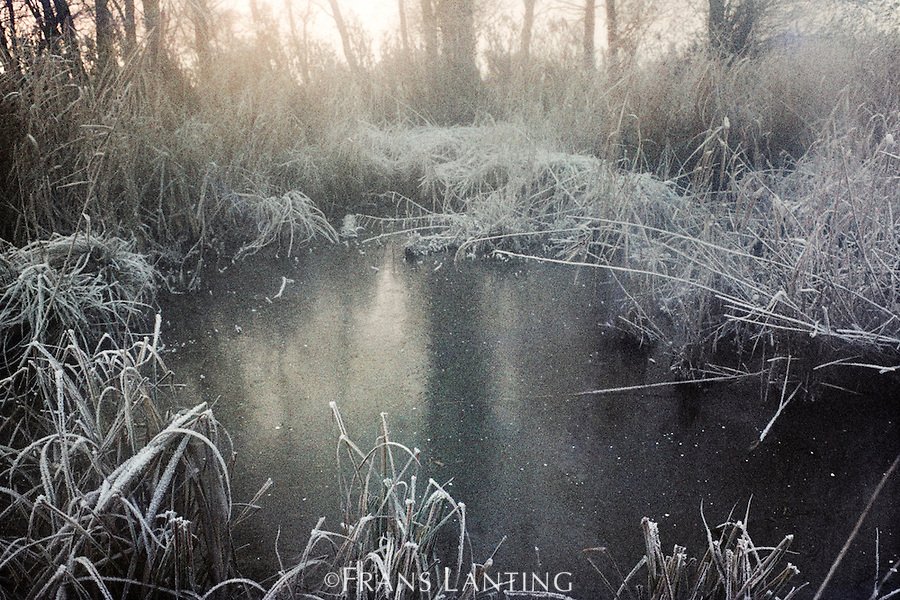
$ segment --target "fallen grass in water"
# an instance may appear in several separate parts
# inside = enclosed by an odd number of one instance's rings
[[[418,253],[450,250],[473,254],[499,248],[523,249],[539,245],[556,249],[555,255],[565,255],[570,240],[586,241],[583,236],[615,253],[624,239],[617,231],[597,232],[590,228],[591,220],[611,220],[630,210],[657,215],[660,226],[672,219],[692,218],[685,199],[675,194],[671,186],[644,174],[618,172],[614,165],[597,158],[560,152],[545,143],[531,139],[524,129],[507,125],[447,128],[421,128],[409,131],[369,132],[369,160],[395,178],[412,178],[419,181],[419,199],[410,199],[392,193],[388,198],[400,207],[400,214],[412,235],[407,247]],[[371,216],[363,221],[377,224],[385,221]]]

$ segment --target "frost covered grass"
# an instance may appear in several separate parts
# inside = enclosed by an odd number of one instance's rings
[[[21,368],[45,346],[58,346],[64,336],[72,336],[79,345],[92,348],[103,335],[130,331],[143,325],[156,289],[157,272],[144,256],[134,251],[134,245],[117,238],[85,233],[36,241],[20,248],[7,247],[0,254],[0,347],[3,363],[8,371]]]
[[[307,164],[306,135],[299,135],[296,110],[289,95],[272,93],[262,96],[247,88],[224,90],[230,77],[210,78],[204,94],[189,86],[182,72],[161,73],[136,60],[112,76],[82,81],[72,65],[57,56],[40,56],[29,65],[28,78],[0,72],[0,129],[9,133],[0,156],[0,167],[3,171],[0,237],[20,245],[55,235],[70,235],[87,227],[114,236],[135,240],[140,251],[162,261],[168,272],[195,265],[211,250],[227,255],[246,254],[267,245],[280,244],[289,252],[298,243],[317,236],[333,239],[334,233],[315,203],[301,190],[318,186]],[[270,74],[270,91],[287,83]],[[246,125],[248,114],[259,120],[251,128]],[[220,102],[227,95],[232,102]]]
[[[338,463],[343,521],[338,530],[324,529],[324,520],[318,521],[296,566],[282,571],[280,578],[268,591],[266,598],[308,597],[367,598],[374,600],[453,597],[457,590],[461,597],[471,596],[472,591],[465,588],[466,576],[474,570],[466,526],[466,506],[452,497],[445,487],[432,479],[425,479],[420,473],[419,449],[410,449],[390,438],[386,416],[382,414],[381,433],[371,449],[362,449],[351,438],[336,404],[331,403],[338,438],[336,456]],[[325,578],[325,573],[340,573],[349,568],[352,572],[346,590]],[[428,590],[419,584],[423,581],[431,582]],[[372,582],[370,591],[362,581]],[[453,590],[442,587],[449,581]]]
[[[645,554],[623,578],[617,569],[598,562],[597,558],[605,558],[605,550],[595,549],[589,553],[597,556],[590,559],[615,599],[632,598],[640,600],[755,600],[770,599],[789,600],[797,597],[804,585],[794,582],[800,571],[789,562],[785,562],[793,537],[788,535],[774,547],[756,547],[747,530],[747,520],[728,521],[712,529],[706,524],[707,549],[700,559],[689,556],[686,547],[675,545],[671,553],[664,551],[657,523],[645,517],[641,524],[644,536]]]
[[[521,68],[495,69],[479,85],[478,122],[438,128],[423,101],[421,65],[375,66],[362,83],[328,60],[299,77],[285,48],[221,39],[204,74],[170,60],[152,67],[137,55],[110,72],[78,72],[70,62],[52,53],[29,55],[17,73],[0,72],[0,237],[0,411],[0,591],[27,597],[180,597],[323,594],[317,572],[359,563],[389,582],[448,566],[463,578],[474,566],[466,555],[465,508],[435,482],[418,479],[418,453],[390,440],[386,424],[374,451],[362,451],[349,437],[337,410],[345,516],[342,528],[316,528],[298,565],[285,568],[271,591],[234,577],[229,527],[247,513],[236,516],[229,486],[230,444],[207,405],[163,416],[154,399],[167,372],[157,353],[157,337],[140,337],[159,276],[190,286],[209,251],[231,258],[273,247],[291,254],[304,240],[337,238],[324,213],[340,217],[375,197],[373,214],[345,219],[344,237],[359,235],[361,225],[392,227],[410,235],[410,251],[527,258],[606,269],[624,290],[619,326],[643,341],[671,345],[672,367],[688,378],[706,372],[722,346],[732,350],[741,369],[752,359],[769,366],[781,410],[815,378],[839,367],[895,381],[900,369],[900,118],[897,38],[832,32],[829,36],[732,60],[699,52],[675,52],[617,73],[582,69],[550,53]],[[762,559],[740,523],[729,524],[701,561],[662,552],[653,524],[645,521],[647,597],[675,597],[670,585],[718,599],[777,590],[791,572],[774,568],[781,546]],[[438,88],[426,94],[432,107],[448,104]],[[172,40],[171,56],[187,56]]]
[[[407,232],[414,234],[409,245],[416,252],[451,250],[481,253],[498,248],[529,248],[536,244],[558,248],[563,255],[573,252],[568,246],[584,243],[583,235],[607,247],[608,254],[617,253],[623,238],[611,229],[605,232],[591,227],[592,222],[617,220],[626,212],[640,211],[660,221],[680,217],[686,207],[684,199],[673,192],[672,186],[644,174],[623,172],[597,157],[562,153],[542,141],[529,139],[528,131],[509,125],[444,129],[424,128],[400,132],[371,132],[370,160],[382,169],[401,178],[413,178],[421,182],[415,199],[389,194],[389,200],[399,207]],[[379,223],[386,220],[370,216],[369,222]]]
[[[51,348],[38,344],[26,366],[0,381],[3,417],[0,452],[0,588],[23,598],[196,598],[229,587],[235,596],[257,585],[233,579],[231,525],[240,518],[232,502],[229,474],[231,458],[230,441],[205,403],[173,415],[161,415],[156,401],[157,386],[167,371],[157,352],[159,320],[153,336],[121,349],[105,338],[107,349],[85,350],[72,332],[65,347]]]
[[[229,439],[205,403],[171,416],[163,413],[157,398],[169,373],[158,354],[160,318],[151,335],[142,335],[156,284],[156,270],[128,243],[114,237],[79,234],[37,241],[20,248],[7,248],[2,254],[2,302],[0,328],[4,358],[0,382],[0,591],[22,598],[115,598],[200,597],[211,591],[242,593],[255,584],[233,580],[231,527],[241,516],[234,512],[230,488],[231,447]]]
[[[409,235],[408,247],[416,253],[452,250],[459,256],[490,253],[604,268],[623,284],[626,301],[619,325],[645,341],[671,343],[680,370],[689,375],[703,369],[719,347],[735,348],[739,356],[781,360],[800,358],[806,374],[850,365],[888,376],[900,365],[900,246],[900,198],[898,192],[900,117],[882,114],[865,129],[841,130],[837,124],[790,169],[753,170],[734,153],[735,168],[742,172],[721,189],[706,185],[683,187],[683,178],[662,179],[622,168],[599,158],[558,151],[546,140],[532,140],[528,131],[511,125],[370,132],[368,146],[371,162],[395,177],[419,181],[415,198],[389,194],[397,218],[369,217],[367,223],[389,227]],[[728,124],[711,131],[705,145],[728,148]]]
[[[362,163],[372,165],[382,179],[395,182],[369,220],[356,221],[390,229],[376,237],[407,232],[411,252],[457,251],[458,256],[496,253],[605,268],[623,285],[625,301],[618,325],[643,341],[670,344],[674,369],[692,377],[705,370],[721,348],[735,355],[736,362],[772,360],[779,383],[789,358],[802,386],[832,374],[893,379],[900,367],[900,185],[900,109],[895,92],[899,80],[897,39],[874,32],[825,31],[794,46],[775,47],[732,61],[705,54],[666,54],[616,73],[577,71],[555,62],[500,72],[487,89],[490,109],[476,125],[363,128],[355,137]]]

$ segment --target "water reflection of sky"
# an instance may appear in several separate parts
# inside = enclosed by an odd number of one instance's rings
[[[865,502],[865,495],[896,452],[897,416],[888,407],[874,420],[844,402],[822,410],[795,411],[780,421],[781,435],[754,453],[747,450],[770,410],[754,399],[755,390],[716,388],[703,395],[662,390],[597,397],[571,395],[584,390],[631,385],[665,377],[664,363],[622,343],[600,325],[611,318],[609,290],[595,273],[517,264],[469,263],[455,265],[445,256],[409,265],[395,249],[334,249],[305,256],[298,264],[253,262],[208,280],[209,292],[183,299],[171,309],[169,339],[179,352],[170,361],[187,385],[183,401],[218,398],[217,413],[233,434],[238,452],[235,486],[245,500],[269,476],[276,482],[255,525],[239,534],[252,575],[272,571],[275,533],[281,527],[280,547],[284,556],[299,551],[319,515],[338,523],[333,430],[327,405],[335,400],[361,446],[373,441],[381,412],[386,412],[396,440],[423,449],[424,468],[468,505],[476,559],[485,558],[504,535],[509,536],[497,560],[510,569],[531,569],[539,552],[543,569],[576,571],[582,592],[600,589],[580,551],[595,546],[612,547],[623,564],[635,560],[640,546],[639,521],[645,514],[660,521],[666,546],[683,542],[702,555],[699,509],[701,499],[710,518],[723,519],[732,506],[754,496],[755,538],[771,545],[787,533],[797,533],[797,561],[811,577],[822,577]],[[875,525],[881,526],[882,556],[898,553],[898,509],[885,501],[862,533],[856,561],[834,585],[854,586],[871,574]],[[293,279],[281,298],[267,302],[280,288],[282,275]],[[858,439],[884,440],[860,450]],[[896,498],[896,481],[885,490],[885,498]]]

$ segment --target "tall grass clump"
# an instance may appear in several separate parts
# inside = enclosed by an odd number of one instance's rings
[[[0,596],[22,598],[117,598],[198,597],[209,592],[238,594],[255,586],[235,579],[230,533],[238,515],[233,514],[229,472],[232,455],[229,439],[205,403],[174,415],[162,414],[157,395],[169,373],[158,354],[160,318],[151,336],[140,335],[156,287],[156,270],[131,244],[113,236],[77,233],[5,249],[0,255],[0,281],[3,285],[0,321],[3,356],[0,385]]]
[[[850,364],[889,375],[900,363],[900,288],[900,262],[897,179],[900,163],[895,141],[899,114],[873,116],[866,128],[825,132],[820,141],[789,170],[748,171],[722,194],[699,196],[696,211],[703,216],[694,227],[659,231],[637,222],[632,224],[634,234],[650,240],[655,259],[649,266],[646,257],[626,254],[625,268],[652,273],[641,277],[641,293],[633,295],[645,315],[667,315],[688,360],[699,366],[721,341],[749,355],[760,353],[768,357],[799,357],[807,373]]]
[[[776,40],[745,57],[723,56],[695,46],[686,49],[651,53],[618,69],[583,70],[576,63],[577,57],[548,54],[489,80],[487,105],[492,119],[527,123],[527,128],[569,153],[590,154],[663,177],[691,181],[691,174],[704,163],[727,161],[728,153],[738,152],[752,170],[791,166],[819,140],[823,125],[843,103],[862,110],[848,115],[851,126],[865,126],[869,116],[896,110],[897,61],[900,51],[896,37],[875,31],[849,33],[839,26],[810,27],[803,35]],[[722,146],[699,149],[727,117],[730,123],[727,154]]]
[[[473,590],[462,589],[467,575],[474,570],[466,528],[465,503],[455,501],[444,487],[432,479],[421,481],[419,473],[419,452],[390,439],[386,418],[382,415],[381,434],[371,450],[363,451],[350,437],[336,405],[331,403],[332,410],[338,431],[337,459],[340,476],[340,496],[344,516],[339,531],[323,529],[324,519],[317,524],[297,565],[282,572],[281,577],[267,593],[266,598],[315,597],[391,599],[452,597],[444,585],[447,581],[464,596]],[[328,573],[342,574],[334,582],[324,576]]]
[[[204,77],[191,84],[189,73],[176,68],[148,65],[146,57],[135,56],[119,69],[95,73],[88,81],[72,70],[72,65],[59,57],[39,56],[30,64],[26,75],[0,74],[10,92],[3,97],[2,128],[13,132],[4,143],[10,147],[9,170],[0,184],[6,199],[0,235],[21,245],[54,234],[72,234],[82,226],[82,214],[90,218],[95,228],[114,236],[137,239],[139,249],[165,259],[172,269],[187,259],[201,259],[205,248],[235,254],[279,241],[290,251],[293,243],[319,236],[335,237],[316,204],[304,190],[316,184],[296,156],[308,146],[301,106],[292,106],[287,94],[250,95],[246,86],[226,91],[227,77]],[[273,75],[264,79],[270,91],[285,88]]]
[[[237,516],[233,514],[228,470],[231,459],[230,441],[205,403],[172,416],[162,416],[156,402],[156,389],[165,368],[157,352],[159,320],[154,336],[123,348],[84,350],[73,333],[67,345],[53,354],[41,345],[29,361],[29,389],[23,394],[15,375],[0,380],[0,397],[7,417],[0,429],[3,441],[0,452],[0,588],[20,598],[127,598],[198,597],[232,576],[230,526]],[[234,581],[236,594],[249,583]]]
[[[641,600],[788,600],[796,597],[804,585],[792,584],[799,571],[792,563],[783,564],[793,538],[787,535],[776,547],[757,547],[748,534],[746,521],[728,521],[715,528],[716,534],[706,525],[707,549],[700,559],[689,556],[685,547],[676,544],[670,554],[663,549],[658,524],[645,517],[641,523],[645,545],[645,553],[638,563],[618,582],[610,569],[590,559],[615,599],[630,598]]]
[[[146,314],[155,295],[157,274],[154,268],[144,256],[135,252],[134,244],[111,236],[81,233],[68,236],[55,235],[49,239],[32,242],[22,247],[6,247],[0,254],[0,348],[3,364],[10,371],[26,367],[28,362],[42,347],[59,345],[64,336],[72,336],[82,346],[93,347],[104,334],[114,335],[118,340],[121,332],[128,332],[146,324]]]

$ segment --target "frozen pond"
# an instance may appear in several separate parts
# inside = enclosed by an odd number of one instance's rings
[[[776,545],[786,533],[796,534],[790,560],[801,568],[801,580],[821,581],[900,444],[896,402],[850,397],[791,407],[776,425],[772,438],[755,450],[748,449],[775,408],[759,401],[759,382],[711,386],[706,389],[662,388],[605,395],[575,395],[585,391],[667,380],[667,359],[625,343],[605,325],[615,316],[612,288],[598,272],[531,264],[470,261],[454,264],[451,257],[437,256],[411,264],[393,247],[319,249],[295,261],[255,259],[206,276],[201,292],[169,298],[163,305],[168,361],[185,385],[183,402],[216,401],[217,414],[232,434],[238,454],[234,482],[237,500],[248,500],[268,476],[275,481],[259,515],[237,532],[245,574],[261,577],[276,571],[275,538],[286,562],[296,556],[319,516],[326,516],[334,528],[339,519],[333,429],[328,403],[336,400],[355,439],[367,446],[375,439],[379,414],[386,411],[395,441],[422,448],[424,474],[446,482],[457,499],[466,503],[476,561],[485,559],[504,535],[508,537],[494,560],[507,570],[530,570],[574,572],[577,598],[592,598],[605,588],[581,553],[584,548],[607,546],[625,572],[641,556],[641,517],[658,520],[666,551],[678,542],[699,558],[704,550],[700,503],[711,523],[723,521],[734,505],[742,515],[752,495],[750,532],[758,546]],[[830,588],[831,597],[868,597],[875,572],[875,536],[879,528],[882,562],[896,557],[900,546],[900,488],[896,476],[885,488]],[[277,299],[283,276],[292,279]]]

